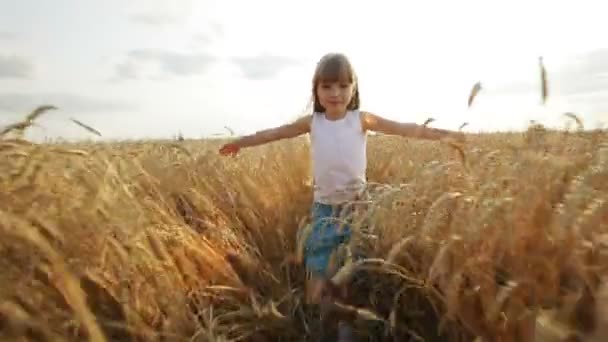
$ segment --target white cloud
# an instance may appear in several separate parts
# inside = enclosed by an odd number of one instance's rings
[[[34,67],[33,63],[29,59],[25,57],[13,55],[7,56],[0,56],[0,78],[8,78],[25,79],[29,79],[33,77]]]
[[[568,96],[582,95],[597,92],[601,92],[608,88],[608,49],[598,49],[577,55],[565,60],[562,65],[556,66],[556,68],[547,67],[548,78],[548,82],[550,89],[555,95]],[[510,94],[527,93],[533,91],[538,91],[540,83],[540,78],[534,77],[524,81],[512,82],[499,86],[495,90],[496,92]]]
[[[138,13],[130,16],[131,20],[136,23],[143,24],[154,27],[161,27],[171,25],[179,21],[179,17],[173,16],[167,13]]]
[[[139,76],[138,77],[137,64],[132,61],[129,60],[124,62],[117,65],[116,66],[115,71],[116,69],[116,78],[119,80],[133,79],[137,79]]]
[[[162,78],[166,76],[176,76],[181,77],[185,76],[200,75],[207,71],[209,66],[216,61],[215,57],[211,55],[203,53],[179,52],[161,49],[138,49],[128,52],[126,61],[116,66],[117,77],[120,79],[139,79],[146,62],[157,68],[159,73],[153,74],[151,78]]]
[[[196,33],[193,36],[193,40],[197,43],[207,44],[220,39],[224,37],[224,29],[222,25],[218,23],[211,22],[201,29],[205,31]]]
[[[579,56],[561,70],[557,70],[555,77],[555,82],[561,94],[568,95],[579,95],[597,92],[605,92],[608,88],[608,49],[598,49]]]
[[[429,115],[436,118],[435,127],[455,128],[463,121],[471,121],[471,129],[508,129],[533,119],[560,117],[562,111],[597,113],[607,106],[604,93],[592,93],[593,88],[606,89],[606,76],[596,67],[583,67],[583,60],[591,65],[607,57],[583,56],[585,51],[602,48],[607,25],[599,4],[587,2],[573,4],[544,0],[534,1],[512,0],[505,6],[481,0],[405,2],[383,0],[373,3],[342,0],[295,2],[268,0],[249,2],[241,0],[142,0],[91,2],[21,0],[17,2],[0,2],[1,54],[14,53],[35,58],[29,67],[9,68],[11,74],[30,75],[30,80],[0,78],[0,89],[23,95],[34,93],[36,101],[21,101],[25,113],[44,99],[39,94],[61,94],[64,106],[96,112],[83,120],[106,133],[113,130],[122,136],[168,136],[185,127],[198,136],[220,131],[225,124],[245,133],[288,121],[303,108],[309,96],[312,73],[319,56],[330,51],[342,51],[350,57],[360,77],[363,103],[366,109],[399,121],[423,122]],[[542,54],[548,63],[550,86],[550,106],[540,106],[536,58]],[[469,89],[479,79],[485,87],[471,110],[465,106]],[[581,63],[565,58],[574,53],[580,53]],[[138,80],[134,82],[103,82],[111,76],[115,80]],[[340,13],[345,20],[335,20],[335,13]],[[46,97],[55,102],[59,97]]]
[[[41,105],[54,105],[60,109],[72,112],[87,113],[100,113],[125,110],[133,110],[138,109],[134,104],[114,100],[110,100],[88,97],[81,95],[66,93],[5,93],[0,95],[0,111],[15,113],[20,113],[27,112]]]
[[[543,123],[549,123],[561,126],[562,118],[558,114],[564,112],[574,112],[593,122],[607,120],[608,108],[608,49],[593,49],[584,53],[575,54],[565,58],[558,63],[546,67],[547,73],[549,96],[545,113],[539,117]],[[490,89],[488,96],[494,99],[495,103],[501,101],[505,103],[509,101],[513,103],[517,101],[540,104],[541,87],[539,70],[531,70],[529,77],[523,80],[501,84]],[[520,108],[521,112],[527,108]]]
[[[236,57],[232,58],[232,62],[238,66],[246,78],[254,80],[264,80],[276,78],[284,69],[300,64],[298,60],[289,57],[265,54],[266,55],[260,55],[253,57]]]
[[[162,27],[182,24],[191,16],[193,7],[193,1],[189,0],[181,0],[177,1],[173,0],[130,0],[129,4],[131,11],[130,19],[135,23],[142,24],[152,27]]]
[[[0,31],[0,40],[4,40],[11,41],[15,40],[19,38],[19,36],[18,34],[14,32],[4,31]]]

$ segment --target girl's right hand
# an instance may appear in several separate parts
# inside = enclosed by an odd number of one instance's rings
[[[234,143],[227,143],[220,148],[219,153],[224,156],[229,155],[235,156],[240,150],[240,146],[238,144]]]

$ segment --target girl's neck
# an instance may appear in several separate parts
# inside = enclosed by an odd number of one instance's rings
[[[343,119],[346,115],[347,111],[335,112],[330,112],[326,111],[325,114],[325,116],[328,120],[333,121],[337,121]]]

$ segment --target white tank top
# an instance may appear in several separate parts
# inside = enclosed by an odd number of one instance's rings
[[[336,121],[328,120],[323,113],[314,113],[312,117],[310,136],[311,140],[311,152],[313,169],[314,189],[314,201],[329,204],[337,204],[354,199],[356,195],[362,191],[366,181],[367,160],[366,155],[366,144],[367,136],[362,128],[360,111],[348,111],[342,119]]]

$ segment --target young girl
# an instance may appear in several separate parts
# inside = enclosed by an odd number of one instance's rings
[[[304,262],[309,275],[306,288],[308,302],[320,303],[323,286],[341,266],[333,264],[331,256],[336,249],[350,240],[351,229],[340,220],[335,220],[348,203],[354,200],[363,192],[366,182],[366,168],[367,164],[366,151],[367,132],[371,131],[406,137],[436,140],[451,136],[462,140],[463,133],[431,128],[411,123],[402,123],[389,120],[370,112],[359,110],[360,98],[356,74],[348,58],[342,54],[333,53],[323,56],[317,65],[312,82],[312,91],[313,113],[286,125],[257,132],[222,146],[219,152],[223,155],[233,155],[243,148],[255,146],[283,139],[291,138],[310,133],[314,188],[314,201],[312,207],[312,230],[305,244]]]

